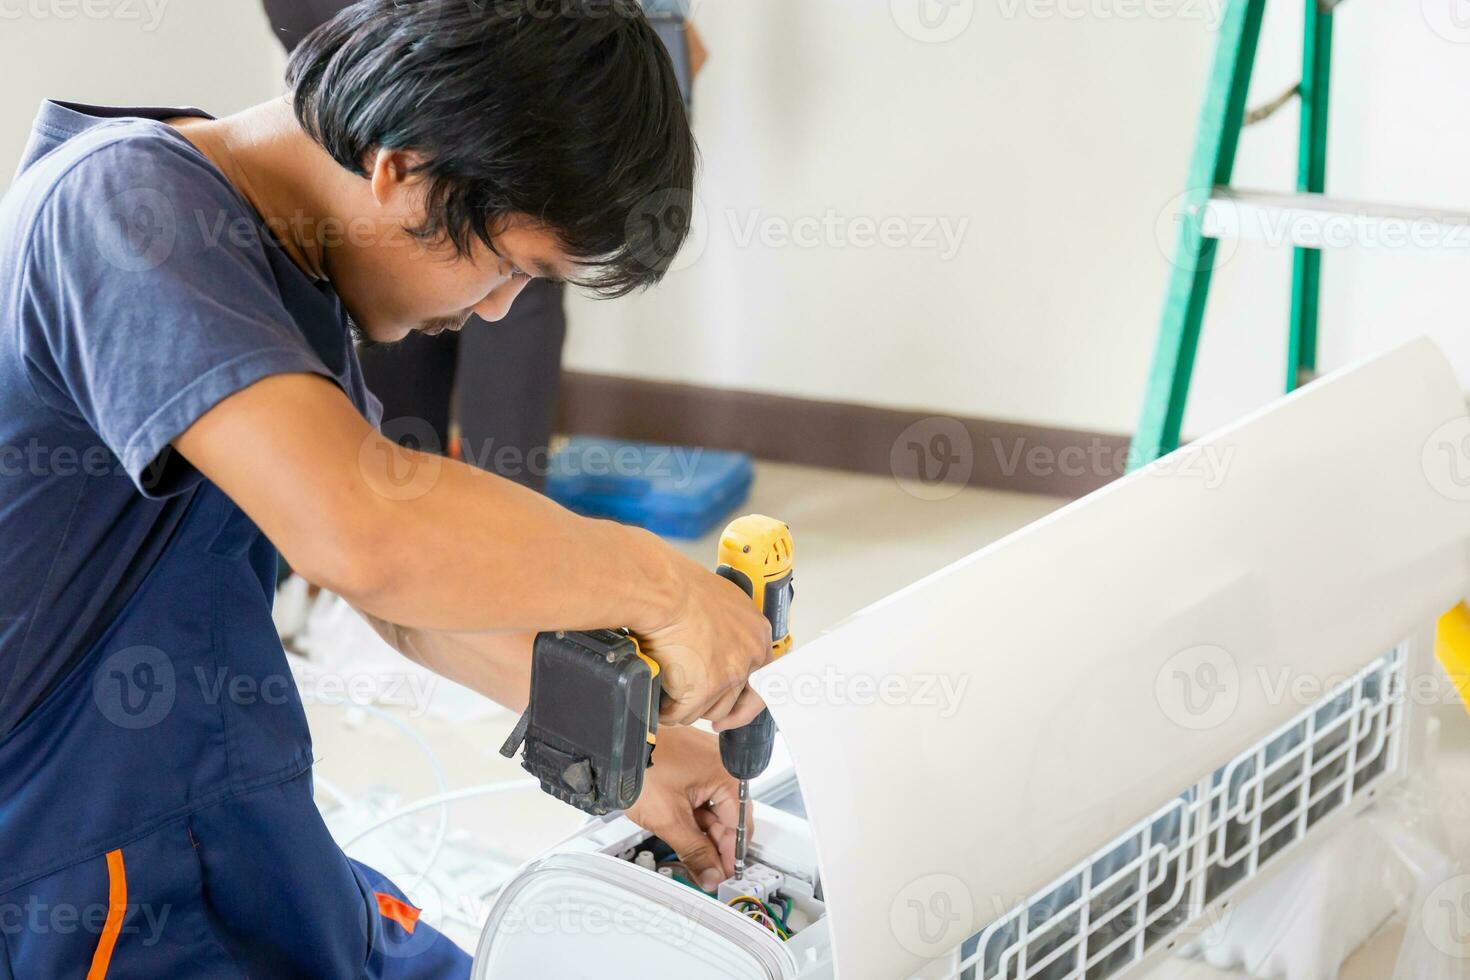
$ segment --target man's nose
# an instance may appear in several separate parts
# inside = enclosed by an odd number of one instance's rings
[[[513,277],[494,289],[482,303],[473,308],[473,312],[484,320],[490,322],[495,322],[504,318],[530,279],[522,277]]]

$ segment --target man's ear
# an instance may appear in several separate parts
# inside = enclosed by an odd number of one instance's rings
[[[414,151],[402,149],[381,149],[374,150],[369,160],[369,178],[373,194],[378,204],[386,206],[397,196],[420,180],[422,176],[415,170],[423,163],[423,157]]]

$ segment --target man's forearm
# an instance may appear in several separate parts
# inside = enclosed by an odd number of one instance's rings
[[[545,497],[505,479],[463,464],[405,449],[382,439],[375,452],[401,454],[385,472],[400,472],[405,466],[434,472],[421,496],[401,501],[372,463],[364,462],[365,486],[357,502],[373,535],[356,550],[377,571],[352,598],[354,604],[387,621],[432,631],[535,631],[548,628],[585,629],[618,626],[653,628],[668,620],[679,601],[668,562],[684,560],[646,532],[573,514]]]
[[[435,631],[583,629],[619,626],[651,631],[675,619],[691,574],[687,560],[648,533],[575,515],[535,492],[462,463],[400,447],[371,428],[333,384],[313,375],[280,375],[263,380],[219,404],[176,440],[177,448],[244,509],[302,574],[384,621]],[[311,425],[292,425],[291,419],[312,419]],[[269,460],[268,475],[258,461]]]
[[[741,589],[644,531],[580,517],[526,488],[452,460],[404,449],[375,431],[335,385],[313,374],[272,375],[223,400],[173,441],[179,452],[242,508],[301,574],[381,620],[413,629],[453,633],[509,633],[627,627],[640,637],[644,651],[664,668],[663,721],[686,725],[702,717],[739,726],[752,719],[762,706],[746,689],[747,676],[771,659],[770,625]],[[503,683],[480,676],[477,687]]]
[[[479,693],[516,712],[524,711],[529,698],[533,633],[451,633],[409,629],[357,610],[385,641],[411,660],[438,674]]]

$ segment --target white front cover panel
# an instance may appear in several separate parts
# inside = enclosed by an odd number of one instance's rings
[[[474,961],[473,980],[648,980],[667,977],[683,980],[791,980],[797,972],[794,962],[773,937],[751,921],[682,884],[603,854],[559,853],[537,860],[519,872],[498,898],[485,927]]]
[[[1466,463],[1470,426],[1454,375],[1434,345],[1422,340],[1322,381],[873,605],[759,674],[754,684],[768,700],[796,762],[818,848],[838,972],[841,979],[905,977],[1107,842],[1451,605],[1470,585],[1470,481],[1455,468]]]

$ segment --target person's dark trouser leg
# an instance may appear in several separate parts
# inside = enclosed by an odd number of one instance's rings
[[[470,322],[460,336],[460,352],[457,388],[462,459],[537,490],[544,488],[548,447],[555,424],[566,322],[563,303],[565,286],[543,280],[529,282],[504,319],[496,323]]]
[[[368,387],[383,404],[382,428],[385,435],[413,448],[436,453],[448,451],[451,408],[459,335],[447,332],[436,337],[414,334],[395,344],[361,348],[359,354]]]

